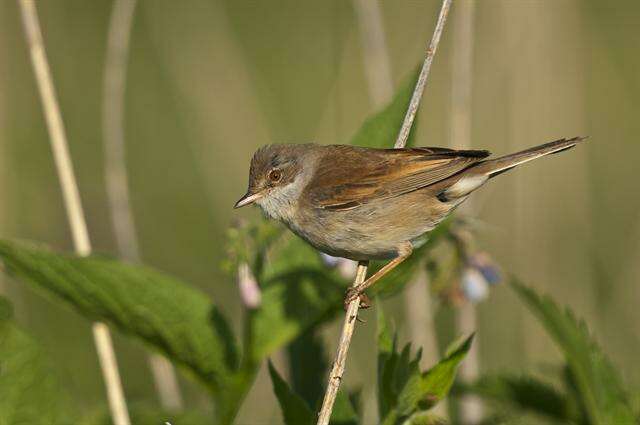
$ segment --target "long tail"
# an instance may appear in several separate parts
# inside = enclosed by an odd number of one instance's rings
[[[488,177],[493,177],[509,170],[519,165],[550,154],[558,153],[571,148],[586,139],[586,137],[574,137],[570,139],[562,139],[534,147],[515,153],[494,159],[483,161],[468,170],[475,175],[485,175]]]
[[[494,159],[482,161],[460,172],[461,178],[437,195],[440,200],[444,202],[456,201],[461,202],[470,193],[484,184],[490,178],[496,176],[513,168],[519,165],[546,155],[560,152],[571,148],[586,139],[586,137],[576,137],[569,139],[562,139],[541,145],[519,152]]]

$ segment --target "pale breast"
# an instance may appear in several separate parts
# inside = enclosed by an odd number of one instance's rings
[[[318,249],[331,255],[358,260],[383,259],[395,257],[399,246],[408,241],[412,243],[431,230],[446,217],[453,206],[438,200],[432,190],[426,188],[390,199],[372,202],[352,209],[333,211],[320,208],[300,209],[289,224],[290,229]]]

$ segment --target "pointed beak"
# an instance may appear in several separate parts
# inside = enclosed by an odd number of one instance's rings
[[[257,193],[253,194],[249,192],[248,192],[240,198],[236,203],[233,208],[236,209],[253,203],[263,196],[262,193]]]

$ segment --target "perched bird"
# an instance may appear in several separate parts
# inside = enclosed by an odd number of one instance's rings
[[[345,305],[363,294],[365,290],[408,257],[426,233],[430,231],[473,192],[490,179],[516,166],[540,157],[571,148],[586,138],[576,137],[551,142],[516,153],[493,159],[485,159],[491,154],[485,150],[458,150],[430,147],[394,149],[376,149],[345,145],[287,144],[265,146],[256,151],[251,161],[248,190],[235,205],[235,209],[256,202],[269,217],[281,221],[296,234],[321,251],[334,256],[360,261],[376,259],[392,259],[387,264],[359,285],[349,290],[345,298]]]

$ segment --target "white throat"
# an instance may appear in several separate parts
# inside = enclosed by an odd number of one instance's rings
[[[272,189],[263,197],[256,202],[268,216],[274,219],[280,220],[287,223],[291,222],[296,212],[299,198],[306,184],[307,180],[304,171],[295,178],[293,182],[281,187],[276,187]]]

